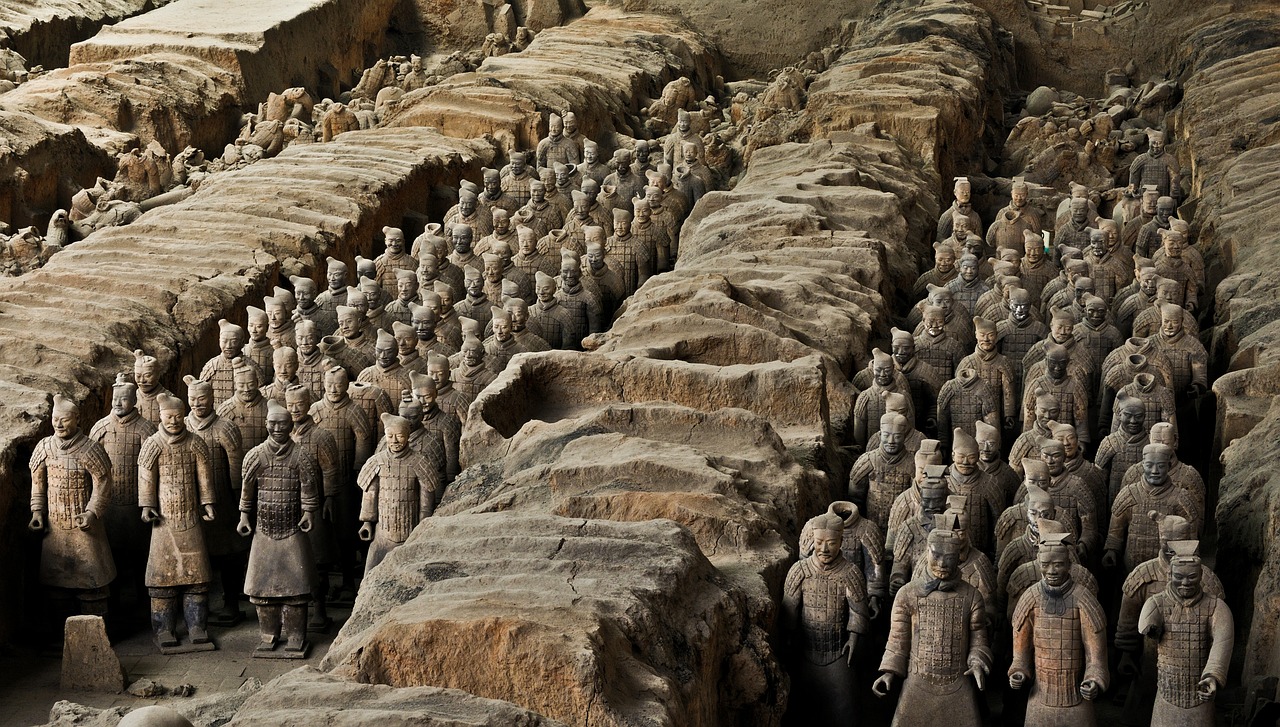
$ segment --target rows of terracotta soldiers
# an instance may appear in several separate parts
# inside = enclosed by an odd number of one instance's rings
[[[212,648],[207,623],[236,623],[242,593],[257,607],[262,636],[259,656],[297,658],[307,653],[306,630],[327,628],[331,571],[342,578],[331,595],[353,598],[360,557],[369,571],[428,517],[459,470],[460,429],[472,400],[521,352],[581,348],[584,337],[603,331],[618,305],[651,275],[670,268],[678,254],[677,231],[692,206],[715,182],[701,158],[702,142],[684,113],[666,141],[617,150],[608,165],[598,160],[599,147],[576,132],[576,119],[552,116],[549,135],[533,153],[513,152],[505,168],[484,170],[481,186],[464,180],[456,206],[408,245],[401,229],[384,227],[385,251],[373,261],[357,256],[354,274],[343,261],[328,259],[324,291],[310,278],[295,277],[247,311],[244,324],[221,320],[218,355],[185,378],[185,400],[162,387],[157,359],[138,350],[131,378],[121,372],[112,390],[111,412],[83,433],[76,404],[55,396],[53,435],[41,441],[32,456],[32,530],[43,534],[40,580],[61,601],[78,600],[82,612],[105,613],[117,571],[145,585],[158,646],[171,652]],[[219,580],[224,602],[210,613],[209,594]]]
[[[1194,431],[1195,404],[1207,387],[1207,355],[1197,335],[1194,313],[1205,288],[1204,266],[1167,190],[1149,186],[1131,220],[1100,219],[1083,188],[1064,202],[1055,219],[1045,219],[1028,201],[1028,185],[1013,183],[1010,203],[987,228],[972,210],[968,179],[955,181],[955,204],[939,219],[935,263],[915,285],[920,301],[893,334],[889,353],[875,350],[868,368],[859,374],[852,435],[859,455],[849,475],[847,498],[807,525],[800,544],[805,558],[791,568],[783,604],[798,654],[795,704],[808,705],[817,724],[856,724],[860,693],[888,694],[903,679],[894,725],[925,724],[945,713],[955,725],[982,724],[987,704],[976,694],[1001,675],[1005,723],[1016,724],[1022,709],[1028,725],[1094,725],[1094,702],[1113,686],[1112,667],[1125,675],[1114,686],[1128,688],[1125,716],[1133,724],[1212,725],[1214,698],[1225,683],[1233,631],[1221,584],[1200,561],[1198,539],[1205,528],[1206,486],[1198,471],[1178,459],[1180,432]],[[875,618],[884,610],[889,622],[879,679],[857,681],[853,651],[861,636],[876,641]]]

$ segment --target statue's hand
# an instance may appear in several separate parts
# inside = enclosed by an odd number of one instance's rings
[[[372,523],[364,522],[358,531],[358,535],[361,540],[367,542],[372,540],[373,536],[373,530]]]
[[[252,525],[250,523],[249,517],[247,513],[241,513],[236,530],[241,536],[247,537],[251,535],[253,531]]]
[[[1097,683],[1092,680],[1086,680],[1080,684],[1080,694],[1085,700],[1092,701],[1096,700],[1102,694],[1102,689]]]
[[[202,521],[211,522],[215,520],[216,516],[215,506],[212,504],[207,504],[203,506],[203,510]]]
[[[1219,688],[1219,684],[1215,678],[1211,676],[1206,676],[1198,682],[1197,689],[1197,698],[1201,701],[1208,701],[1214,699]]]
[[[76,527],[83,531],[88,531],[96,520],[97,516],[92,511],[86,511],[75,516],[73,520]]]
[[[1008,416],[1004,417],[1003,424],[1004,429],[1010,431],[1014,429],[1015,422],[1014,417]]]
[[[1159,640],[1163,637],[1164,629],[1163,624],[1158,622],[1148,624],[1147,628],[1142,631],[1143,635],[1155,640]]]
[[[856,648],[857,638],[857,634],[851,634],[843,646],[840,653],[845,656],[847,665],[851,666],[853,660],[854,652]]]
[[[336,513],[335,498],[331,497],[325,497],[322,509],[322,518],[327,521],[334,522],[336,518]]]
[[[310,532],[314,523],[314,514],[309,511],[305,511],[302,516],[298,524],[299,530],[305,533]]]
[[[881,606],[881,600],[879,596],[874,595],[869,597],[868,602],[868,607],[870,611],[870,615],[873,620],[879,617]]]
[[[43,512],[33,512],[32,517],[28,525],[29,529],[36,532],[44,531],[45,527],[45,517]]]
[[[892,689],[895,675],[890,672],[883,672],[880,677],[876,679],[872,686],[873,693],[882,698],[888,696]]]
[[[156,507],[141,507],[141,518],[144,523],[152,524],[160,520],[161,517]]]
[[[979,691],[985,690],[986,679],[988,672],[986,665],[976,660],[970,663],[970,667],[964,674],[972,676]]]
[[[1014,690],[1022,689],[1025,685],[1028,678],[1026,672],[1019,670],[1010,672],[1009,679],[1010,688]]]
[[[1102,566],[1108,569],[1112,569],[1116,567],[1118,563],[1118,552],[1114,550],[1107,550],[1104,554],[1102,560]]]

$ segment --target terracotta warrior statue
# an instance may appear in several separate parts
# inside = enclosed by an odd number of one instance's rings
[[[785,625],[796,650],[794,684],[799,690],[797,703],[808,712],[805,716],[813,724],[854,724],[858,715],[853,660],[859,637],[868,631],[869,613],[863,575],[857,566],[845,558],[842,551],[845,524],[839,515],[827,513],[811,520],[808,526],[813,534],[814,554],[791,566],[784,585],[782,610]]]
[[[1092,727],[1096,721],[1092,702],[1101,696],[1109,684],[1106,644],[1106,618],[1096,597],[1073,581],[1067,534],[1041,535],[1037,558],[1042,574],[1042,582],[1023,593],[1015,609],[1013,620],[1013,661],[1008,673],[1010,687],[1016,690],[1030,687],[1025,724],[1068,727]]]
[[[328,589],[327,574],[331,568],[339,566],[337,535],[334,531],[334,523],[337,519],[338,501],[342,492],[350,486],[351,473],[342,468],[344,461],[339,451],[336,439],[327,429],[318,425],[311,413],[314,399],[306,386],[296,385],[285,390],[283,399],[293,425],[291,438],[304,454],[314,460],[321,477],[323,501],[320,518],[314,520],[312,529],[308,533],[320,583],[313,594],[314,600],[308,628],[317,631],[326,631],[331,623],[327,613]]]
[[[410,424],[406,419],[390,414],[382,414],[386,445],[363,464],[357,480],[362,496],[359,537],[370,544],[365,567],[366,574],[379,564],[390,551],[402,544],[420,521],[431,515],[442,493],[442,484],[437,466],[423,454],[409,446]]]
[[[959,275],[956,266],[958,254],[954,247],[946,242],[939,241],[933,244],[934,252],[934,267],[921,274],[917,279],[913,287],[912,293],[914,298],[923,298],[929,286],[946,286]]]
[[[1177,486],[1168,476],[1174,451],[1164,444],[1148,444],[1142,450],[1143,477],[1140,482],[1124,486],[1117,495],[1112,509],[1110,526],[1102,562],[1104,567],[1113,568],[1123,563],[1126,573],[1139,564],[1157,556],[1159,552],[1159,540],[1156,524],[1146,513],[1155,512],[1164,515],[1179,515],[1191,521],[1198,531],[1199,506],[1192,503],[1185,490]]]
[[[1042,228],[1041,216],[1037,210],[1029,204],[1029,187],[1023,179],[1016,177],[1011,187],[1010,204],[999,212],[987,232],[986,239],[987,245],[994,249],[1005,247],[1018,247],[1022,245],[1026,233],[1030,233],[1038,238]]]
[[[245,458],[237,530],[244,536],[253,536],[244,590],[257,609],[261,638],[254,655],[274,652],[283,636],[285,656],[303,659],[309,647],[306,638],[308,603],[318,583],[308,534],[322,502],[319,466],[290,439],[293,423],[288,410],[271,400],[266,417],[267,440],[250,450]],[[255,515],[256,526],[250,522]]]
[[[252,368],[245,359],[238,357],[233,358],[235,395],[217,407],[217,414],[238,428],[242,444],[246,451],[255,447],[266,439],[267,433],[265,425],[266,407],[266,400],[261,394],[256,369]]]
[[[263,381],[269,382],[274,378],[273,357],[274,348],[267,334],[270,325],[268,319],[266,311],[255,306],[246,306],[246,327],[247,339],[242,351],[242,356],[256,365],[264,376]]]
[[[993,491],[997,493],[1003,506],[1011,503],[1020,483],[1019,475],[1002,457],[1002,442],[1001,429],[978,420],[975,424],[974,438],[977,442],[979,455],[978,466],[991,480],[994,486]]]
[[[125,373],[119,373],[112,388],[111,412],[96,423],[89,433],[89,438],[103,448],[111,462],[112,486],[111,497],[106,506],[104,526],[119,575],[138,577],[137,586],[141,587],[139,568],[145,564],[149,528],[138,518],[137,506],[138,496],[137,489],[138,475],[137,458],[143,442],[157,431],[155,425],[141,416],[136,407],[136,385],[128,381]]]
[[[55,393],[51,417],[53,433],[36,444],[29,461],[32,483],[29,530],[42,534],[39,583],[50,590],[50,598],[63,604],[55,610],[67,610],[65,602],[73,598],[78,601],[80,613],[106,616],[109,595],[108,589],[116,574],[104,523],[113,488],[111,460],[101,445],[85,436],[80,427],[80,410],[74,402]]]
[[[1177,554],[1171,559],[1169,584],[1166,590],[1151,597],[1143,607],[1139,622],[1140,632],[1156,642],[1158,687],[1151,722],[1154,727],[1211,727],[1214,723],[1214,699],[1225,685],[1234,643],[1234,625],[1230,609],[1220,597],[1205,593],[1203,585],[1203,567],[1198,555]]]
[[[872,378],[871,385],[859,394],[855,402],[853,414],[853,432],[854,442],[864,450],[868,448],[869,442],[878,434],[880,418],[885,411],[883,397],[889,393],[898,393],[910,396],[910,390],[900,390],[895,379],[896,371],[892,357],[878,349],[873,349],[871,366]],[[909,415],[914,421],[914,411]]]
[[[1161,131],[1151,129],[1147,131],[1148,141],[1148,150],[1134,159],[1129,171],[1129,192],[1133,194],[1149,185],[1154,186],[1159,195],[1177,198],[1181,196],[1180,181],[1180,172],[1176,158],[1166,153],[1165,133]]]
[[[971,197],[972,193],[971,182],[967,177],[955,177],[953,191],[954,200],[952,206],[941,213],[937,225],[936,240],[943,240],[952,235],[952,224],[955,213],[969,218],[971,232],[982,235],[982,224],[977,212],[973,210]]]
[[[935,529],[929,534],[927,544],[927,573],[903,587],[895,597],[888,641],[880,667],[881,675],[871,687],[878,697],[888,696],[896,679],[905,679],[892,725],[896,727],[931,723],[944,715],[949,725],[977,727],[982,724],[975,688],[983,690],[993,662],[982,595],[960,577],[959,555],[962,544],[954,531]]]
[[[882,603],[887,595],[887,577],[883,555],[884,532],[872,522],[862,516],[857,505],[848,501],[836,501],[829,506],[827,512],[841,517],[844,523],[844,533],[842,551],[846,559],[859,567],[865,577],[868,596],[868,606],[871,619],[878,618]],[[806,525],[800,536],[800,557],[810,557],[813,553],[813,531]]]
[[[936,398],[945,381],[933,367],[917,356],[915,337],[911,333],[894,327],[891,331],[891,345],[890,354],[899,373],[907,379],[911,394],[910,398],[915,415],[915,427],[920,430],[934,431],[936,427]]]
[[[188,375],[183,378],[187,386],[189,413],[186,418],[186,428],[195,436],[203,440],[209,451],[215,502],[222,505],[225,514],[235,502],[240,483],[244,451],[239,430],[235,425],[217,415],[213,403],[213,391],[210,383]],[[210,612],[210,619],[217,625],[234,625],[244,617],[239,609],[239,598],[243,591],[243,581],[249,544],[235,532],[236,518],[226,515],[211,521],[202,521],[205,542],[211,566],[221,581],[223,606]]]
[[[172,395],[167,389],[160,385],[159,379],[160,373],[158,361],[155,357],[146,354],[141,350],[135,350],[134,378],[136,385],[137,408],[141,416],[155,425],[159,426],[159,414],[158,399],[161,394]]]
[[[1160,516],[1156,513],[1149,515],[1155,518],[1161,542],[1160,555],[1139,565],[1124,580],[1116,629],[1115,646],[1121,653],[1118,668],[1121,674],[1135,679],[1124,707],[1127,721],[1141,723],[1149,719],[1156,689],[1156,644],[1147,641],[1138,629],[1141,609],[1151,597],[1164,591],[1170,582],[1171,563],[1175,556],[1199,555],[1199,543],[1192,523],[1179,516]],[[1205,595],[1221,598],[1225,597],[1220,580],[1208,567],[1204,567],[1201,580]]]
[[[182,611],[191,645],[210,644],[207,628],[209,587],[213,577],[201,522],[215,521],[216,489],[210,452],[204,440],[187,430],[185,407],[180,399],[166,394],[159,399],[161,419],[160,430],[144,443],[138,457],[138,503],[141,508],[141,519],[151,525],[150,547],[145,580],[151,600],[151,622],[157,645],[162,649],[180,646],[176,628],[178,598],[182,598]]]
[[[867,518],[883,531],[888,527],[890,511],[896,498],[911,486],[914,473],[914,462],[904,445],[909,423],[903,416],[895,413],[885,413],[880,420],[879,433],[880,447],[860,455],[849,473],[848,496],[851,501],[861,504]]]
[[[252,368],[256,381],[269,381],[256,364],[241,356],[247,339],[244,329],[228,320],[218,320],[218,343],[219,355],[211,358],[200,371],[200,380],[209,381],[210,387],[214,388],[214,407],[219,405],[236,395],[236,379],[234,375],[237,360],[241,361],[241,365]]]

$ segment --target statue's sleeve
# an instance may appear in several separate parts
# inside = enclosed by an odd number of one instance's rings
[[[376,522],[378,518],[378,505],[380,477],[380,467],[378,462],[371,460],[365,464],[360,473],[360,485],[362,492],[359,518],[360,522]]]
[[[359,415],[352,415],[347,418],[352,430],[354,438],[354,466],[360,467],[373,455],[375,434],[364,417]]]
[[[1122,586],[1115,641],[1116,648],[1131,652],[1141,651],[1142,643],[1139,627],[1140,617],[1144,604],[1141,598],[1145,568],[1140,564],[1125,580]]]
[[[1213,677],[1220,686],[1225,686],[1234,645],[1234,630],[1233,615],[1225,602],[1218,598],[1211,620],[1212,643],[1208,659],[1202,673],[1202,677]]]
[[[301,508],[307,512],[314,512],[320,509],[323,494],[322,487],[322,477],[319,465],[314,457],[296,448],[296,461],[297,473],[300,480]]]
[[[865,512],[865,507],[870,485],[870,479],[872,472],[872,468],[869,454],[863,453],[855,462],[850,471],[848,486],[848,497]]]
[[[890,630],[879,669],[882,672],[892,673],[899,677],[904,677],[908,672],[913,633],[913,604],[914,596],[913,589],[908,586],[900,590],[895,598],[890,614]]]
[[[103,447],[99,444],[90,440],[86,440],[83,465],[91,476],[93,485],[90,499],[86,507],[87,512],[92,512],[98,519],[104,518],[111,498],[114,486],[110,459]]]
[[[47,512],[47,459],[48,451],[46,441],[41,440],[35,447],[29,461],[32,483],[32,489],[30,503],[30,512]]]
[[[341,476],[340,456],[335,439],[329,432],[318,428],[315,432],[318,438],[318,446],[316,447],[317,461],[321,471],[323,494],[326,498],[339,496],[341,488],[345,483],[345,478]]]
[[[1145,153],[1137,156],[1131,164],[1129,172],[1129,186],[1140,187],[1143,172]]]
[[[1085,654],[1085,667],[1084,680],[1094,682],[1104,691],[1108,688],[1110,681],[1106,638],[1107,628],[1106,617],[1096,597],[1084,589],[1080,589],[1075,592],[1080,615],[1080,625]]]
[[[228,462],[228,477],[233,489],[238,489],[241,484],[241,474],[243,466],[244,455],[242,439],[238,427],[229,424],[219,428],[218,439],[226,454]]]
[[[217,504],[216,486],[214,474],[212,454],[206,442],[194,434],[189,435],[196,459],[196,472],[198,489],[200,494],[200,504],[205,505]]]
[[[1034,679],[1034,637],[1035,615],[1038,594],[1034,587],[1023,592],[1015,608],[1012,622],[1013,628],[1012,661],[1008,674],[1021,672]]]
[[[860,545],[863,555],[863,569],[867,587],[868,595],[882,598],[887,595],[887,586],[884,568],[883,547],[883,538],[878,527],[873,522],[864,519],[868,530],[860,540]]]
[[[250,450],[244,459],[243,466],[241,495],[239,509],[241,513],[249,513],[253,511],[256,503],[256,494],[261,466],[261,448],[265,445],[260,445]]]
[[[971,667],[979,664],[989,671],[993,662],[993,655],[990,648],[988,627],[989,623],[988,615],[993,609],[994,604],[987,604],[986,595],[975,589],[970,605],[970,610],[968,622],[969,634],[969,652],[967,662]]]
[[[860,569],[854,563],[848,563],[849,569],[845,584],[845,597],[848,610],[847,629],[851,634],[865,635],[869,628],[870,613],[868,608],[864,577]]]
[[[1117,495],[1104,548],[1109,551],[1123,552],[1134,505],[1132,494],[1127,486]]]
[[[158,471],[159,447],[154,438],[148,438],[143,442],[138,454],[138,476],[137,480],[138,492],[138,507],[159,508],[158,493]]]
[[[800,621],[800,613],[803,606],[802,589],[804,577],[802,560],[792,565],[784,584],[782,606],[782,610],[784,629],[793,632],[798,628]]]

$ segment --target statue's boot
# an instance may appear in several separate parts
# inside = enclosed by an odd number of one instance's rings
[[[272,651],[275,647],[280,636],[282,625],[281,605],[267,604],[256,606],[259,623],[261,641],[256,650],[263,651]]]
[[[306,642],[307,620],[307,604],[287,605],[282,607],[282,632],[286,640],[285,651],[304,651]]]
[[[204,644],[210,641],[207,629],[207,625],[209,613],[207,593],[195,593],[188,591],[183,597],[183,610],[191,644]]]
[[[151,599],[151,621],[157,644],[162,647],[175,647],[180,644],[175,632],[176,616],[175,608],[177,599],[173,597],[153,597]]]

